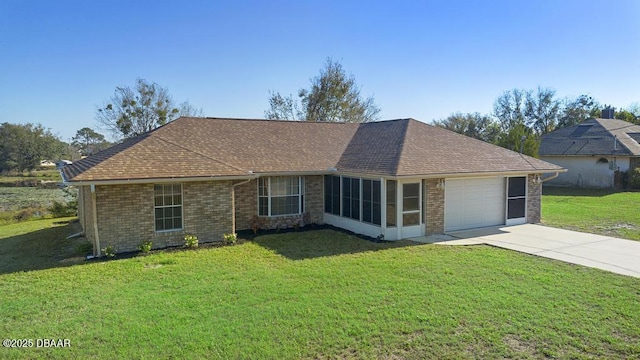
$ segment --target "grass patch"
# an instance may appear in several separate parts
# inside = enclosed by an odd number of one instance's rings
[[[76,264],[84,261],[84,255],[91,253],[92,249],[85,238],[65,239],[68,235],[79,232],[81,228],[74,218],[63,218],[27,221],[11,225],[0,226],[0,274],[22,271],[45,269]]]
[[[63,189],[49,189],[33,187],[0,187],[0,226],[11,224],[27,220],[35,219],[39,219],[52,216],[48,209],[55,201],[66,204],[68,200]]]
[[[308,232],[265,235],[236,246],[176,252],[159,252],[146,256],[23,273],[0,274],[0,312],[3,316],[0,331],[5,338],[70,338],[71,349],[0,349],[1,358],[272,358],[287,359],[310,358],[582,358],[636,358],[640,356],[640,280],[597,270],[485,246],[453,247],[407,243],[373,243],[329,229]]]
[[[17,173],[11,173],[7,175],[0,175],[0,183],[11,183],[27,181],[31,180],[52,181],[61,182],[62,180],[59,170],[52,169],[54,170],[48,169],[50,170],[37,170],[29,172]]]
[[[610,236],[635,240],[640,240],[640,192],[616,192],[606,189],[584,189],[553,187],[544,187],[542,201],[542,223],[546,225]]]
[[[51,205],[55,201],[66,202],[64,190],[60,189],[48,189],[32,187],[0,187],[0,211],[9,211],[29,207],[46,207]]]

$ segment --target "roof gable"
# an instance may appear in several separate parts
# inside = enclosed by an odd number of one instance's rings
[[[640,156],[640,145],[633,134],[640,133],[640,126],[616,119],[589,119],[580,124],[560,129],[542,136],[539,150],[539,154],[543,156],[548,155],[617,155]]]
[[[404,146],[408,123],[406,119],[361,124],[349,142],[336,166],[341,171],[348,171],[364,173],[383,174],[397,174],[398,167]]]
[[[333,168],[343,172],[352,172],[385,176],[426,176],[496,172],[524,172],[559,171],[560,167],[412,119],[404,119],[358,124],[297,122],[287,121],[207,118],[189,118],[183,117],[155,130],[64,167],[62,171],[66,181],[111,181],[182,178],[237,177],[258,173],[268,174],[326,172]]]

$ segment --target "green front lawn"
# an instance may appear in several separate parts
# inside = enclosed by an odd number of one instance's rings
[[[636,240],[640,240],[640,192],[614,192],[610,190],[565,188],[555,187],[544,187],[542,201],[542,223],[546,225],[604,235]]]
[[[63,267],[50,264],[48,269],[27,272],[5,271],[0,276],[0,333],[5,338],[64,338],[71,340],[71,349],[0,349],[0,358],[278,358],[410,358],[639,358],[640,350],[640,279],[484,246],[456,247],[402,242],[377,244],[327,229],[308,232],[265,235],[239,245],[177,252],[159,252],[146,256]],[[15,248],[16,237],[25,236],[11,226],[0,227],[0,249]],[[37,234],[42,248],[64,235],[44,222]],[[42,251],[35,241],[32,252]]]
[[[89,242],[80,238],[72,239],[66,239],[67,236],[82,231],[78,222],[69,223],[76,218],[58,218],[51,219],[27,221],[9,225],[0,225],[0,283],[2,274],[19,271],[36,270],[71,265],[83,262],[86,254],[93,252]]]

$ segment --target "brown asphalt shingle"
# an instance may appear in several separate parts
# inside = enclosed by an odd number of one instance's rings
[[[206,118],[180,118],[156,130],[103,151],[63,168],[63,175],[67,181],[127,180],[235,176],[248,175],[250,170],[256,173],[284,173],[325,172],[334,167],[341,171],[392,176],[500,172],[529,172],[558,171],[560,167],[411,119],[404,119],[361,124],[294,122],[284,121]]]

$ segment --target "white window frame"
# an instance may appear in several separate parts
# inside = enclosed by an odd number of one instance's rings
[[[257,210],[258,216],[269,217],[279,217],[301,215],[304,211],[305,184],[303,176],[277,176],[273,177],[262,177],[257,180]],[[298,188],[299,190],[298,194],[290,195],[280,195],[276,196],[272,195],[272,178],[298,178]],[[298,200],[298,213],[292,213],[272,215],[272,198],[285,197],[290,197],[293,196],[297,196]],[[260,198],[267,198],[267,214],[260,214]],[[267,183],[266,187],[267,195],[260,195],[260,181],[266,181]]]
[[[176,231],[180,231],[184,229],[184,191],[182,183],[163,183],[161,184],[154,184],[154,193],[153,197],[154,211],[154,229],[156,233],[171,232]],[[164,197],[164,186],[174,186],[179,184],[180,188],[180,197],[181,201],[179,206],[180,210],[180,219],[181,223],[179,228],[175,228],[159,230],[157,228],[157,224],[156,209],[173,208],[178,207],[176,204],[156,206],[155,201],[156,194],[155,190],[155,186],[163,186],[163,192],[162,196]]]
[[[505,195],[505,221],[505,225],[512,225],[521,224],[525,223],[527,218],[528,212],[528,205],[529,199],[528,195],[529,187],[529,179],[527,175],[523,176],[514,176],[506,178]],[[509,218],[509,200],[525,200],[524,209],[524,216],[516,218]],[[509,178],[524,178],[524,195],[513,196],[509,196]]]

